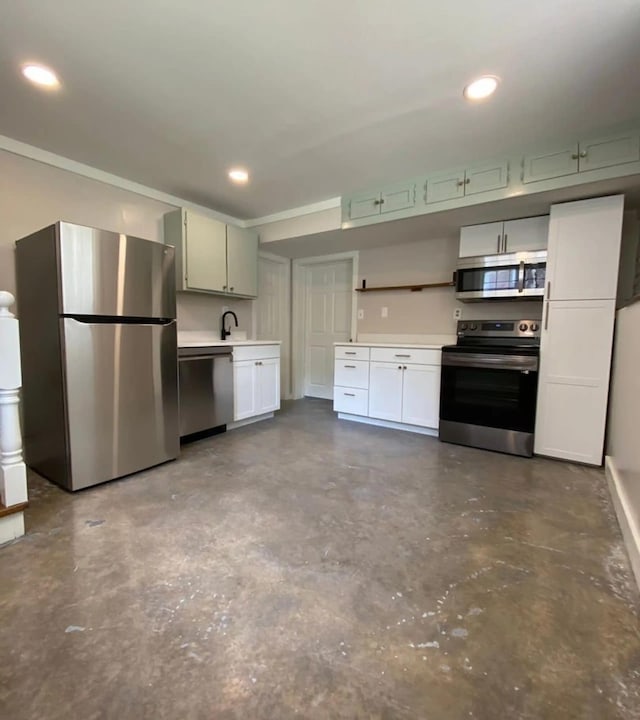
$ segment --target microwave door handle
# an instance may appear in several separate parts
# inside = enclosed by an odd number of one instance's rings
[[[522,293],[524,291],[525,271],[525,265],[524,261],[521,261],[519,266],[518,277],[518,293]]]

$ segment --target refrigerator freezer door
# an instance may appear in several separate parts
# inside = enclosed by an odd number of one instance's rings
[[[62,222],[58,226],[60,285],[60,315],[71,315],[144,318],[176,318],[174,247],[138,238]]]
[[[76,490],[147,468],[177,457],[179,449],[177,363],[177,335],[175,321],[165,324],[122,324],[81,322],[72,318],[61,318],[63,336],[65,380],[67,391],[67,415],[71,476],[68,489]]]

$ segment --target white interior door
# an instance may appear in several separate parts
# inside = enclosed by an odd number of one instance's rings
[[[260,253],[258,264],[258,295],[254,307],[255,312],[256,340],[281,340],[280,373],[280,388],[282,397],[289,397],[290,390],[290,260],[273,255]]]
[[[351,258],[323,263],[311,264],[304,268],[305,276],[305,330],[304,395],[313,397],[333,399],[334,349],[334,342],[347,342],[351,339],[353,264]]]

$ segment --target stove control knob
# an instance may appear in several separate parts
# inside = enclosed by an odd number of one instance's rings
[[[537,323],[532,323],[530,329],[534,332],[538,331],[539,329],[539,324]]]
[[[463,331],[467,330],[467,326],[468,327],[466,323],[462,323],[459,328],[462,332]]]
[[[474,331],[478,329],[478,328],[477,324],[473,323],[472,323],[469,328],[472,331]]]
[[[522,332],[526,332],[529,328],[529,326],[525,323],[521,323],[519,326],[519,330]]]

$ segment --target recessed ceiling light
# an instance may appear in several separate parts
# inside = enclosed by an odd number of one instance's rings
[[[475,80],[465,87],[463,93],[464,96],[467,100],[474,101],[482,100],[492,95],[498,87],[499,80],[496,76],[484,76]]]
[[[26,64],[22,66],[22,74],[31,82],[39,86],[52,89],[60,87],[60,82],[55,72],[46,66],[35,64]]]
[[[244,184],[248,182],[249,178],[249,173],[245,169],[239,168],[234,168],[229,171],[228,175],[232,182],[239,184]]]

